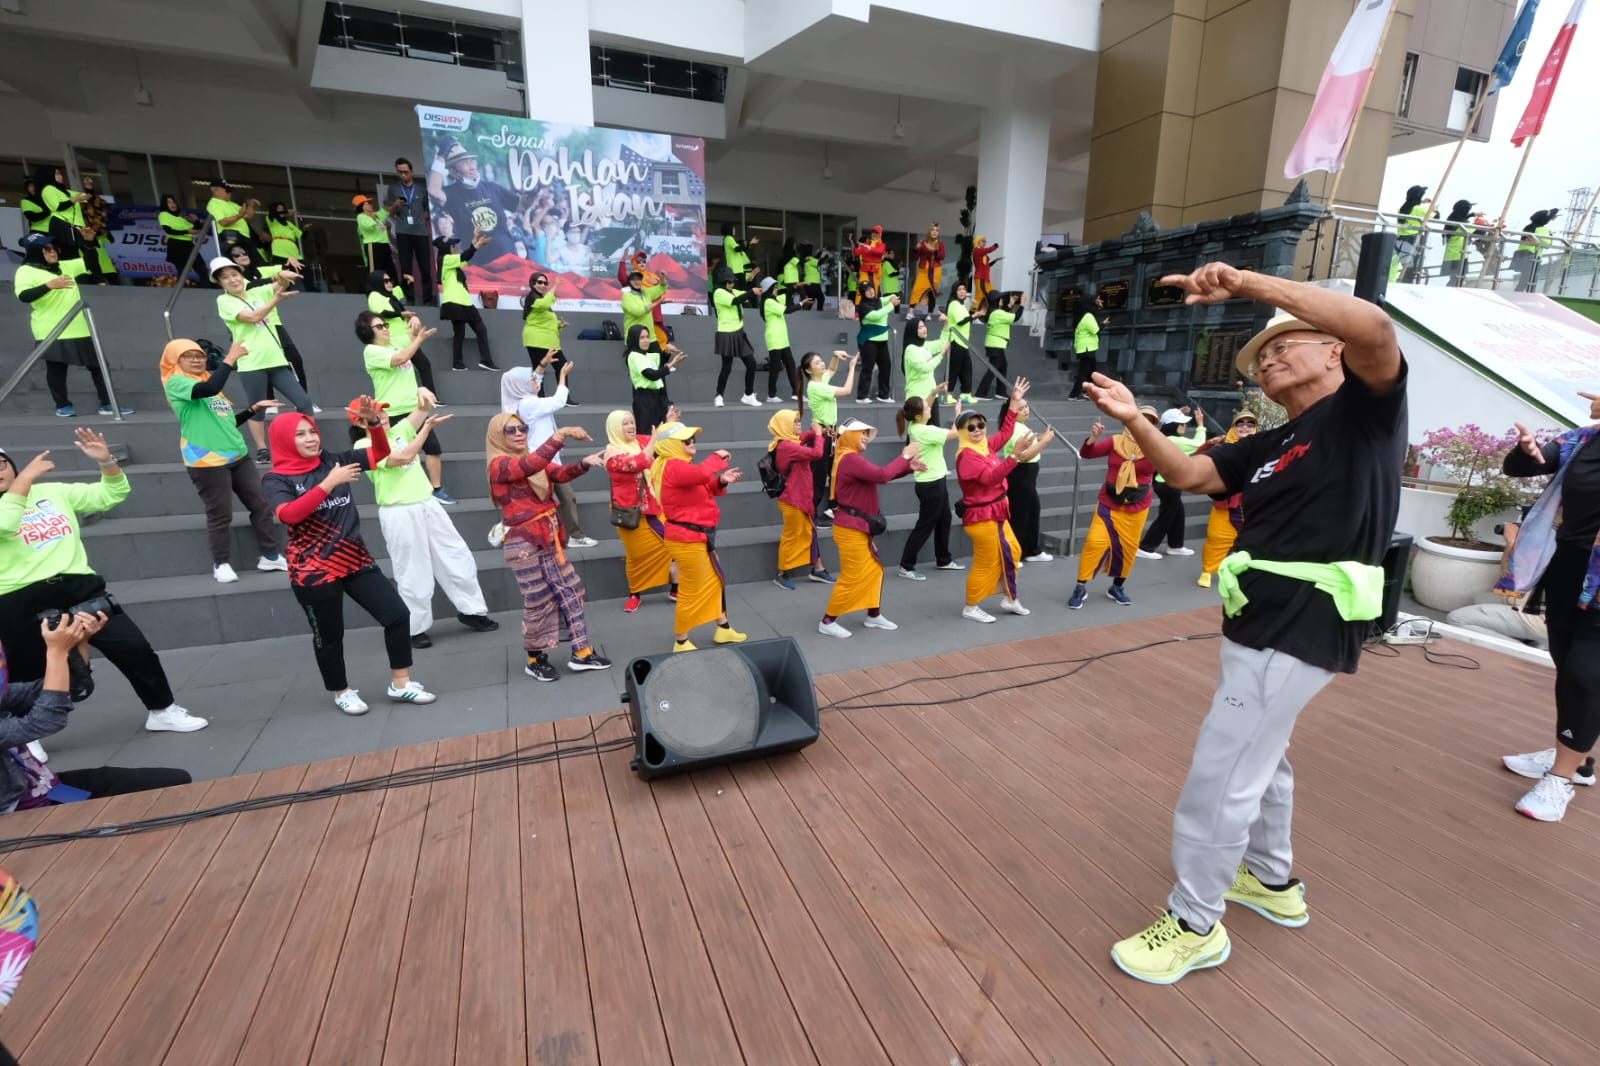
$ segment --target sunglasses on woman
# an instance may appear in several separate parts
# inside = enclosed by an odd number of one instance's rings
[[[970,431],[979,430],[980,431],[986,428],[986,422],[982,421],[973,421],[968,423],[968,430]]]
[[[528,431],[526,424],[508,424],[503,431],[507,435],[526,435]]]

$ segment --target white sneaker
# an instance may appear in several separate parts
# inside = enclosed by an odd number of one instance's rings
[[[971,620],[982,623],[992,623],[996,621],[994,617],[980,607],[982,606],[969,605],[964,607],[962,611],[962,617]]]
[[[420,704],[430,704],[436,701],[436,695],[427,691],[421,684],[413,680],[407,683],[403,688],[395,688],[392,683],[387,687],[386,694],[393,701]]]
[[[229,563],[220,563],[214,564],[213,571],[215,580],[220,583],[233,583],[239,580],[238,576]]]
[[[714,396],[713,405],[719,408],[724,406],[724,398],[720,395]]]
[[[1054,557],[1052,554],[1042,551],[1032,555],[1024,557],[1024,561],[1038,563],[1053,561]]]
[[[313,403],[313,414],[319,414],[323,413],[323,409],[317,404]]]
[[[572,547],[589,548],[598,546],[599,541],[587,536],[574,536],[568,538],[568,546]]]
[[[873,401],[871,397],[864,397],[856,400],[856,404],[860,406],[872,405]]]
[[[207,719],[192,715],[184,708],[175,703],[160,711],[149,711],[145,726],[146,731],[193,732],[204,728],[209,724]]]
[[[274,556],[264,556],[259,559],[256,568],[260,571],[280,571],[287,572],[288,566],[286,558],[282,554]]]
[[[1538,779],[1550,772],[1554,765],[1556,749],[1552,747],[1539,752],[1502,756],[1502,762],[1505,768],[1521,776],[1532,779]],[[1593,786],[1596,781],[1592,759],[1586,759],[1573,776],[1572,781],[1575,785]]]
[[[868,615],[865,619],[863,624],[869,628],[874,628],[889,631],[894,631],[898,629],[898,625],[881,614],[877,616]]]
[[[1162,554],[1155,552],[1150,552],[1141,548],[1136,551],[1137,558],[1158,560],[1163,558]]]
[[[758,407],[762,406],[762,401],[753,394],[746,394],[740,398],[740,403],[750,406]]]
[[[915,569],[909,570],[901,566],[896,572],[900,578],[916,581],[925,581],[927,577]]]
[[[953,560],[946,564],[938,564],[935,569],[943,571],[965,571],[965,565]]]
[[[1195,554],[1194,550],[1186,547],[1180,547],[1176,548],[1168,548],[1165,554],[1169,556],[1180,556],[1178,557],[1192,556]]]
[[[774,396],[768,397],[766,402],[772,404],[782,404],[786,402],[782,397]]]
[[[836,621],[831,622],[819,622],[818,630],[821,634],[839,638],[847,638],[851,636],[851,632]]]
[[[1001,605],[1001,609],[1010,613],[1021,616],[1026,616],[1031,614],[1031,610],[1022,605],[1020,602],[1007,598],[1002,598]]]
[[[1516,810],[1528,817],[1545,822],[1560,822],[1574,793],[1572,782],[1551,774],[1545,774],[1516,805]]]
[[[365,714],[369,711],[368,705],[360,698],[358,690],[352,688],[334,697],[335,704],[343,713],[353,716]]]

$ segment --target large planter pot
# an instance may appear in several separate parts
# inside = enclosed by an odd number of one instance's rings
[[[1500,574],[1501,552],[1460,548],[1438,543],[1429,537],[1416,540],[1417,552],[1412,563],[1411,575],[1412,593],[1418,603],[1431,609],[1446,612],[1479,602],[1482,597],[1489,593]]]

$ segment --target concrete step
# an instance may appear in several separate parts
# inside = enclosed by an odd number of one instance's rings
[[[273,637],[307,636],[306,621],[283,573],[256,573],[244,560],[254,558],[246,554],[236,564],[241,580],[221,586],[207,574],[111,581],[112,591],[158,650]],[[729,584],[769,580],[774,572],[778,533],[773,527],[724,530],[718,536],[718,554]],[[622,598],[628,594],[620,544],[607,530],[596,549],[572,549],[569,553],[591,601]],[[519,609],[522,600],[500,550],[485,548],[474,552],[481,586],[491,612]],[[1075,578],[1075,566],[1060,556],[1055,563],[1030,565],[1024,578],[1033,595],[1066,597]],[[890,581],[915,516],[890,515],[888,532],[876,542]],[[820,611],[827,599],[827,587],[810,583],[801,576],[793,595],[806,611]],[[671,607],[662,590],[647,595],[645,610],[659,612],[662,626],[671,626]],[[436,628],[453,627],[455,609],[436,591],[434,605]],[[1186,529],[1197,552],[1204,529],[1204,512],[1191,506]],[[348,601],[344,604],[347,628],[373,627],[372,619]],[[837,573],[837,554],[831,545],[831,529],[819,529],[825,563]],[[957,527],[953,532],[953,550],[959,560],[970,564],[970,543]],[[1044,528],[1064,528],[1065,508],[1049,508],[1044,515]],[[375,552],[381,550],[381,534],[368,541]],[[961,597],[963,585],[952,582],[951,596]],[[379,565],[390,572],[386,558]]]

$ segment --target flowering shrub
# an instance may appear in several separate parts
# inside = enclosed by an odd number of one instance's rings
[[[1461,427],[1436,429],[1428,432],[1416,450],[1420,459],[1457,486],[1457,493],[1447,517],[1453,537],[1472,542],[1472,527],[1483,518],[1534,500],[1543,489],[1545,479],[1512,479],[1501,473],[1505,454],[1516,446],[1519,436],[1514,428],[1499,434],[1489,433],[1473,423]],[[1535,433],[1541,444],[1552,438],[1558,431],[1546,430]]]

